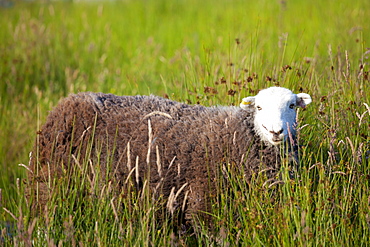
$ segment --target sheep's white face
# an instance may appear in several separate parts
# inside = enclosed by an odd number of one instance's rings
[[[243,109],[255,112],[255,117],[254,124],[256,133],[267,143],[274,145],[280,145],[284,140],[289,140],[289,136],[295,137],[296,129],[296,107],[304,107],[312,101],[310,95],[303,93],[295,94],[288,89],[280,87],[271,87],[261,91],[255,96],[248,97],[243,99],[240,105]]]

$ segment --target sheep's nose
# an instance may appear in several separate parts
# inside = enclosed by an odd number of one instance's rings
[[[283,133],[283,129],[280,130],[276,132],[274,131],[270,131],[271,134],[273,134],[273,138],[271,139],[275,142],[279,142],[283,140],[282,139],[281,134]]]
[[[284,130],[282,129],[276,132],[274,131],[270,131],[270,134],[271,132],[274,136],[277,135],[281,135],[279,134],[283,133]]]

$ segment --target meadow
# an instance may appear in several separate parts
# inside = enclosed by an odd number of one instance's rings
[[[370,82],[369,67],[370,45],[370,2],[365,0],[332,1],[328,0],[297,1],[187,0],[127,0],[100,2],[16,2],[10,7],[0,7],[0,245],[9,246],[170,246],[370,246]],[[98,192],[95,184],[86,182],[83,174],[77,174],[71,184],[85,186],[96,196],[83,200],[75,190],[67,195],[63,186],[42,215],[35,219],[23,192],[27,185],[26,168],[37,133],[50,110],[66,95],[83,91],[111,93],[120,95],[153,94],[190,104],[213,105],[238,105],[243,97],[256,94],[258,90],[274,85],[286,87],[295,92],[309,93],[314,100],[307,108],[299,112],[300,128],[300,169],[298,177],[291,179],[282,171],[282,183],[272,187],[265,186],[263,179],[257,179],[248,187],[243,180],[243,174],[229,170],[230,185],[220,184],[220,194],[213,214],[214,226],[209,228],[200,221],[191,233],[174,228],[170,218],[159,225],[154,212],[157,205],[150,198],[149,191],[143,191],[139,197],[117,197],[108,190]]]

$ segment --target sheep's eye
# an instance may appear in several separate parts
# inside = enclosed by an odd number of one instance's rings
[[[256,107],[258,111],[262,110],[263,109],[259,106]]]
[[[295,105],[294,104],[290,104],[289,108],[292,109],[294,109]]]

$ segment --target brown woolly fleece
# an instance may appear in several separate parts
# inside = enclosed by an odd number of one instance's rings
[[[47,202],[50,192],[50,179],[55,179],[65,175],[68,169],[78,169],[79,164],[83,164],[90,142],[91,150],[90,164],[99,168],[103,177],[108,176],[116,185],[120,194],[126,181],[130,180],[139,191],[145,179],[149,177],[149,187],[165,199],[171,198],[171,205],[167,204],[169,211],[179,210],[185,205],[185,216],[188,220],[192,214],[210,211],[210,195],[215,192],[221,169],[224,164],[240,167],[245,173],[247,180],[255,173],[270,167],[273,171],[267,177],[273,177],[280,164],[280,158],[276,148],[263,145],[253,129],[253,114],[238,107],[205,107],[197,105],[189,105],[153,96],[117,96],[109,94],[87,92],[69,96],[61,101],[57,107],[51,111],[39,133],[34,152],[38,151],[38,163],[35,156],[31,161],[30,182],[39,186],[37,204],[42,206]],[[138,156],[138,174],[134,167]],[[148,149],[150,149],[148,161]]]

